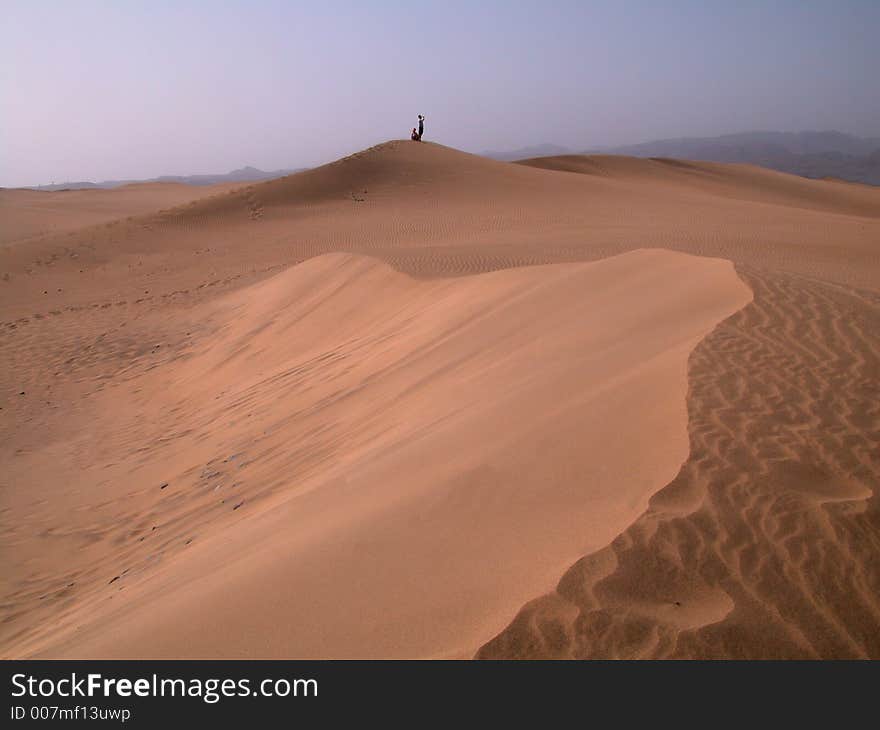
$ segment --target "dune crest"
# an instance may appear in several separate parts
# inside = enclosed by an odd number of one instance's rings
[[[82,505],[99,499],[87,482],[99,473],[126,479],[104,490],[102,514],[68,520],[69,540],[87,529],[116,563],[77,581],[87,600],[69,607],[68,623],[77,629],[26,651],[49,656],[182,656],[403,657],[469,655],[585,550],[605,544],[643,511],[651,494],[673,475],[687,455],[685,362],[696,341],[751,298],[729,263],[654,250],[633,252],[599,262],[518,269],[462,278],[418,282],[373,260],[341,254],[318,257],[192,314],[210,329],[161,370],[144,372],[96,399],[90,412],[93,436],[103,443],[81,475]],[[152,525],[129,531],[131,514],[150,514]],[[62,582],[45,564],[42,591]],[[80,460],[78,445],[69,452],[62,460]]]
[[[648,511],[608,546],[577,561],[562,576],[555,590],[527,604],[512,623],[477,654],[483,658],[867,658],[880,656],[880,568],[880,517],[875,503],[880,471],[880,400],[876,398],[880,384],[880,296],[740,267],[740,274],[754,291],[754,301],[719,325],[694,351],[689,362],[689,418],[690,456],[674,480],[652,497]]]

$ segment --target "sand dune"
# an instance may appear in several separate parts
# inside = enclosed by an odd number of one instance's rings
[[[168,208],[239,187],[242,184],[221,184],[199,187],[176,183],[134,183],[111,189],[86,189],[49,192],[25,189],[0,189],[0,245],[24,239],[76,230],[80,228],[153,212],[162,208]]]
[[[95,400],[95,421],[113,424],[80,483],[132,545],[113,550],[114,532],[94,536],[112,557],[92,598],[70,620],[92,619],[61,651],[70,656],[426,656],[473,653],[534,593],[552,587],[556,575],[588,547],[603,545],[643,511],[648,497],[672,477],[687,453],[685,420],[686,358],[695,341],[751,297],[728,263],[655,251],[633,253],[591,264],[531,268],[419,283],[373,260],[337,254],[319,257],[213,305],[211,330],[190,346],[188,356],[143,374]],[[90,490],[98,475],[125,479],[124,489]],[[139,582],[155,559],[174,564],[162,577]],[[136,390],[153,394],[140,410],[122,413],[117,403],[138,403]],[[70,532],[90,530],[92,514],[66,524]],[[151,524],[132,530],[134,515],[150,515]],[[139,447],[155,444],[147,464]],[[217,645],[229,625],[240,630]],[[129,571],[112,587],[105,582],[124,570]],[[645,409],[637,420],[625,414]]]
[[[435,145],[391,142],[317,169],[115,222],[37,238],[0,248],[2,332],[2,551],[13,558],[3,576],[0,648],[5,656],[853,656],[878,656],[880,519],[875,494],[880,475],[880,347],[880,191],[864,186],[805,180],[746,166],[598,157],[499,163]]]
[[[878,216],[876,188],[840,181],[811,179],[779,172],[753,165],[656,158],[640,158],[609,155],[573,155],[522,160],[519,164],[550,170],[571,172],[639,183],[658,183],[669,186],[683,186],[696,193],[700,192],[715,196],[810,209],[874,217]]]
[[[526,606],[509,628],[480,651],[481,657],[606,658],[853,658],[879,656],[880,528],[876,494],[880,464],[880,401],[877,397],[880,380],[880,295],[848,291],[789,275],[771,275],[740,266],[740,274],[754,292],[754,302],[720,325],[697,347],[690,360],[689,424],[690,456],[674,479],[653,497],[646,513],[609,545],[575,563],[552,592]]]

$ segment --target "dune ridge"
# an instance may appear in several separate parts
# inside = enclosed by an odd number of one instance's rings
[[[878,592],[880,588],[880,523],[876,492],[880,479],[880,399],[880,343],[880,296],[871,292],[845,291],[793,275],[768,274],[741,265],[739,273],[754,292],[754,301],[719,325],[694,351],[689,362],[689,414],[690,456],[675,479],[653,497],[646,513],[607,547],[583,558],[564,574],[555,590],[525,606],[507,629],[479,650],[481,658],[876,658],[880,653]]]
[[[313,170],[112,223],[36,238],[0,249],[2,457],[5,468],[0,539],[17,568],[3,576],[3,655],[236,655],[287,649],[311,656],[466,656],[497,657],[676,656],[877,656],[878,423],[877,293],[880,288],[880,195],[871,187],[805,180],[742,165],[594,158],[498,163],[436,145],[394,141]],[[457,445],[449,429],[466,415],[431,411],[461,398],[449,379],[462,366],[472,388],[484,370],[504,376],[471,392],[477,401],[522,371],[528,349],[498,349],[482,360],[464,338],[464,361],[448,347],[462,332],[511,333],[536,315],[502,296],[487,330],[461,316],[511,288],[525,287],[561,351],[592,375],[593,386],[548,369],[545,384],[570,383],[574,390],[608,384],[608,398],[623,404],[626,392],[582,358],[584,337],[568,309],[593,317],[591,327],[620,339],[619,320],[714,280],[720,295],[696,322],[703,305],[672,308],[657,326],[672,337],[675,321],[695,327],[674,351],[679,374],[645,388],[643,402],[668,405],[619,428],[655,428],[639,441],[662,455],[645,459],[642,486],[589,517],[588,504],[563,490],[551,501],[566,538],[529,537],[542,560],[513,558],[530,540],[515,541],[471,586],[464,556],[437,567],[448,582],[426,589],[400,567],[377,594],[398,598],[395,629],[376,630],[370,642],[343,627],[352,594],[376,628],[383,614],[363,578],[339,569],[361,592],[337,594],[290,556],[326,551],[350,561],[358,530],[285,533],[296,500],[305,500],[327,524],[377,525],[408,512],[373,482],[379,505],[345,506],[353,488],[329,475],[349,464],[385,464],[386,474],[418,474],[417,445],[433,440],[438,455],[466,451],[498,430],[501,396],[472,437]],[[469,506],[462,496],[444,503],[436,494],[471,494],[487,515],[505,513],[499,471],[472,460],[458,480],[438,466],[423,498],[440,526]],[[284,585],[320,586],[315,595],[342,596],[342,602],[296,609],[304,627],[320,613],[334,618],[304,639],[241,621],[266,607],[228,599],[225,569],[237,595],[262,595],[276,617],[302,599]],[[588,422],[559,419],[535,381],[519,407],[545,415],[528,433],[534,443],[561,442]],[[449,357],[447,370],[415,379],[402,401],[380,397],[429,364],[406,349],[438,335],[429,325],[416,337],[420,316],[445,333],[430,349]],[[569,463],[593,470],[597,462],[570,443],[564,457],[527,460],[559,486]],[[254,403],[272,413],[257,459],[231,437],[253,417]],[[300,327],[325,348],[312,353],[265,339]],[[439,601],[452,578],[461,581],[442,611],[404,610],[406,594]],[[178,609],[191,616],[206,595],[222,606],[199,628],[171,617]],[[619,286],[565,288],[622,262],[638,262],[608,278]],[[328,330],[341,317],[365,318],[361,329],[332,344]],[[287,290],[322,305],[289,323]],[[636,280],[654,266],[684,267],[642,291]],[[135,615],[164,639],[155,644],[127,634]],[[273,351],[300,362],[271,374],[260,366]],[[375,558],[393,565],[399,551],[367,540]],[[424,303],[442,291],[450,308],[413,309],[409,297]],[[384,422],[373,414],[409,402],[408,416]],[[342,428],[355,402],[366,416],[358,429]],[[116,627],[105,639],[90,621],[94,611]],[[344,291],[361,293],[337,311],[325,304]],[[256,475],[246,488],[236,476],[242,459]],[[401,308],[370,321],[386,299]],[[637,342],[652,340],[644,323],[630,333]],[[367,263],[363,256],[386,263],[409,277]],[[521,445],[504,456],[513,463],[525,453]],[[730,266],[755,294],[752,304]],[[386,360],[402,366],[369,374]],[[51,636],[39,626],[59,616]],[[217,636],[238,636],[216,650]]]
[[[193,313],[208,328],[178,357],[97,395],[89,411],[104,433],[97,449],[91,437],[74,441],[69,455],[86,464],[74,485],[89,503],[101,502],[104,517],[69,515],[58,544],[92,543],[92,555],[65,560],[81,597],[65,614],[56,594],[48,607],[69,626],[56,637],[19,635],[16,650],[48,656],[226,656],[397,657],[471,655],[518,607],[590,544],[603,544],[644,509],[648,496],[670,478],[685,455],[685,358],[697,339],[751,296],[727,263],[660,251],[637,251],[594,263],[515,269],[456,279],[415,280],[371,259],[342,254],[320,256]],[[52,564],[31,547],[31,570],[50,571]],[[41,452],[21,459],[15,471],[29,471]],[[646,412],[633,420],[615,414],[641,408]],[[687,283],[671,289],[665,285],[671,276]],[[91,486],[99,475],[110,481],[103,489]],[[32,506],[27,522],[41,522]],[[37,592],[57,588],[48,581]]]

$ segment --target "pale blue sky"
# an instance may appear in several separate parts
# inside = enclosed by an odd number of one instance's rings
[[[831,129],[867,136],[880,135],[880,0],[605,1],[363,2],[100,0],[0,0],[0,186],[227,171],[248,164],[267,169],[315,165],[389,138],[406,137],[420,112],[427,115],[427,138],[474,152],[551,142],[580,149],[673,136],[708,135],[756,129],[784,130]]]

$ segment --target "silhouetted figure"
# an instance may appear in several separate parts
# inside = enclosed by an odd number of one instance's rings
[[[412,131],[411,136],[411,140],[414,141],[420,141],[420,138],[416,129],[417,128],[413,128]]]
[[[420,142],[424,132],[424,123],[425,117],[419,113],[418,118],[419,122],[418,123],[418,137]]]

